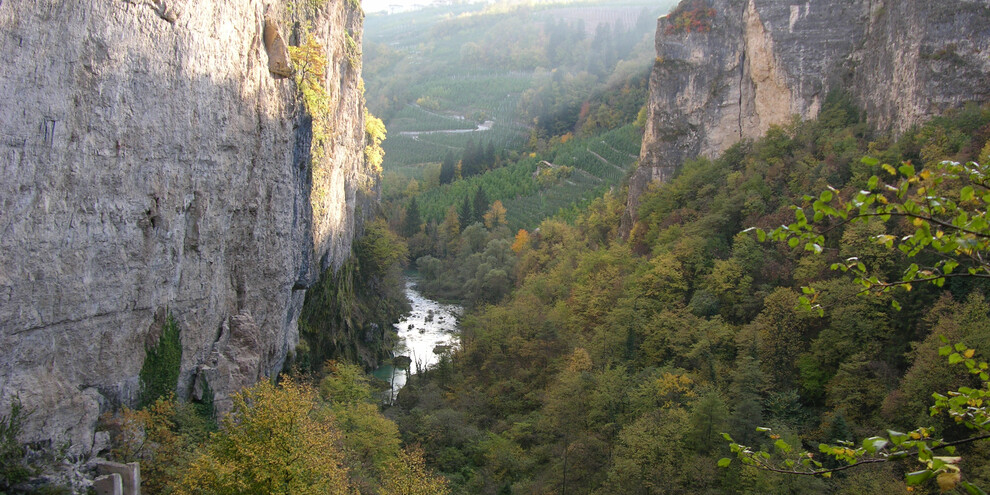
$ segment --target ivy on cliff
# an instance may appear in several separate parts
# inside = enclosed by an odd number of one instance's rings
[[[307,293],[300,319],[301,346],[297,349],[297,366],[303,369],[318,370],[327,359],[336,359],[372,365],[386,356],[391,349],[393,334],[389,329],[397,317],[408,309],[400,268],[405,262],[407,254],[405,243],[388,229],[383,219],[378,219],[367,224],[363,235],[355,242],[352,255],[338,270],[328,269]]]
[[[182,351],[179,327],[172,314],[168,312],[162,327],[162,332],[157,342],[152,346],[147,348],[145,360],[139,373],[140,389],[139,407],[145,407],[151,405],[158,399],[175,393],[178,381],[181,363]]]

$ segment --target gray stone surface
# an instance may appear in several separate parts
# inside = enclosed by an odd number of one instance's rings
[[[119,477],[122,488],[123,495],[140,495],[140,486],[141,482],[140,471],[140,467],[137,462],[125,463],[127,464],[107,461],[101,461],[97,463],[97,474],[103,476],[111,476],[115,475]]]
[[[93,481],[93,489],[97,495],[123,495],[123,488],[121,476],[116,473],[111,473],[111,474],[99,476]]]
[[[772,125],[783,125],[795,118],[815,118],[829,90],[840,88],[850,91],[878,128],[900,132],[929,116],[968,101],[990,100],[990,0],[951,0],[935,2],[920,0],[835,0],[807,1],[755,0],[707,0],[716,12],[710,33],[666,33],[672,19],[659,18],[656,41],[657,59],[651,75],[648,115],[639,167],[631,180],[626,226],[627,231],[638,207],[640,195],[652,181],[666,182],[685,160],[699,155],[713,157],[741,139],[759,137]]]
[[[218,397],[226,397],[238,387],[278,371],[298,341],[297,320],[305,292],[323,268],[339,266],[349,253],[358,211],[368,212],[376,189],[363,164],[363,103],[359,69],[347,63],[347,31],[360,44],[362,13],[345,2],[328,2],[310,26],[331,55],[326,79],[335,121],[316,184],[310,166],[311,127],[291,80],[272,76],[263,40],[265,7],[286,27],[300,24],[286,17],[285,1],[239,0],[171,0],[166,3],[113,0],[7,0],[0,3],[0,53],[7,67],[0,76],[0,233],[0,413],[18,396],[30,411],[22,441],[70,442],[74,451],[92,450],[97,417],[111,406],[134,403],[146,345],[157,340],[156,316],[170,310],[180,326],[183,354],[178,395],[186,396],[214,370],[226,370],[227,378],[208,383]],[[320,190],[317,209],[310,204],[313,190]],[[296,44],[299,33],[285,33],[290,44]]]

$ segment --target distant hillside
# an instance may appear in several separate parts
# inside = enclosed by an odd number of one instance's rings
[[[422,192],[423,221],[442,219],[447,208],[481,185],[491,198],[504,201],[511,228],[532,228],[542,219],[587,200],[618,184],[627,174],[639,153],[639,133],[631,128],[599,139],[592,138],[631,124],[645,103],[656,16],[665,14],[674,2],[629,1],[525,6],[452,6],[391,15],[369,15],[366,21],[364,67],[369,108],[386,122],[383,199],[403,203]],[[459,175],[470,182],[446,186],[439,165],[449,155],[463,162],[472,146],[494,149],[495,157],[480,168],[465,166]],[[577,167],[575,172],[560,180],[535,185],[540,161]],[[488,172],[506,165],[511,169]],[[401,215],[402,208],[387,210]]]

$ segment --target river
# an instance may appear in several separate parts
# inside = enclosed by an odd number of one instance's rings
[[[383,400],[389,404],[393,401],[398,391],[407,382],[409,375],[413,374],[419,369],[425,369],[437,363],[439,358],[435,350],[444,346],[454,347],[458,344],[457,325],[463,308],[457,305],[440,303],[424,296],[414,288],[415,282],[413,278],[406,277],[406,294],[411,304],[411,311],[402,318],[395,325],[398,335],[398,341],[393,352],[396,357],[407,356],[411,364],[404,367],[387,364],[373,371],[374,376],[391,384],[390,390],[386,390]]]

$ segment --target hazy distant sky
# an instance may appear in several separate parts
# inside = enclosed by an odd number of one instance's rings
[[[379,12],[387,9],[392,5],[400,5],[404,7],[411,7],[415,5],[429,5],[433,0],[362,0],[362,8],[366,13]]]

